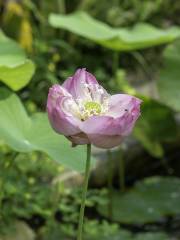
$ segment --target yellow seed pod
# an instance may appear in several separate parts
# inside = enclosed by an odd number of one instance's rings
[[[9,1],[6,6],[6,11],[12,15],[14,14],[19,16],[23,16],[24,11],[23,10],[22,6],[18,3],[15,1]]]
[[[32,52],[32,41],[33,43],[32,29],[30,23],[27,19],[23,19],[21,23],[19,35],[19,42],[21,46],[25,49],[30,52]]]

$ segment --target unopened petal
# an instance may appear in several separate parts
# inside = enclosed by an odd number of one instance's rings
[[[87,94],[88,94],[86,86],[86,84],[98,84],[98,83],[96,79],[91,73],[87,72],[85,68],[81,68],[83,69],[78,69],[74,75],[66,80],[62,86],[72,95],[74,99],[84,99],[88,97]]]

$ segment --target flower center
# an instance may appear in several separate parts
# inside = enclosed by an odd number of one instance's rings
[[[85,84],[83,85],[84,89],[83,96],[80,98],[75,99],[75,103],[76,107],[75,106],[71,109],[71,113],[73,108],[74,112],[72,113],[82,121],[84,121],[93,116],[100,116],[104,115],[108,112],[109,106],[109,95],[102,87],[97,84]]]
[[[91,102],[87,102],[84,104],[85,112],[88,113],[86,114],[90,116],[93,115],[97,115],[101,113],[101,106],[100,104],[96,102],[90,101]]]
[[[96,116],[101,114],[102,110],[101,104],[96,102],[90,101],[89,102],[85,102],[83,105],[83,110],[81,114],[81,118],[82,120],[86,120],[88,118],[92,116]]]

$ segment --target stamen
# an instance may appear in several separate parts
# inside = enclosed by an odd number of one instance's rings
[[[90,112],[93,111],[99,113],[101,112],[101,105],[99,103],[95,102],[86,102],[84,105],[86,111]]]
[[[108,111],[109,107],[109,97],[107,93],[105,91],[100,85],[96,84],[87,83],[83,83],[84,92],[84,96],[85,97],[76,99],[75,101],[78,107],[80,115],[79,119],[82,121],[86,120],[87,119],[92,116],[103,115]]]

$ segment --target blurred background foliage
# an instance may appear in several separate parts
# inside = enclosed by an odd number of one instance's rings
[[[180,44],[180,2],[176,0],[103,0],[99,1],[91,0],[0,0],[0,161],[0,240],[7,240],[36,240],[75,239],[81,194],[80,188],[83,180],[82,176],[79,172],[83,172],[85,152],[83,146],[72,150],[69,143],[63,136],[59,136],[50,129],[45,112],[47,94],[50,86],[55,83],[61,83],[79,67],[85,67],[92,72],[105,88],[112,93],[122,92],[135,95],[143,100],[142,115],[135,128],[132,136],[125,140],[123,145],[108,153],[99,149],[93,149],[93,164],[97,162],[92,171],[87,201],[86,218],[84,233],[84,239],[129,240],[161,240],[180,239],[180,210],[179,206],[180,198],[180,140]]]

